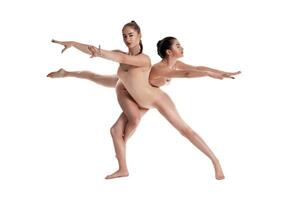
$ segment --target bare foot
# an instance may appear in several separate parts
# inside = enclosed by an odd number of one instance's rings
[[[130,176],[129,175],[128,171],[124,170],[119,170],[115,172],[114,173],[109,175],[104,178],[106,179],[110,179],[124,177]]]
[[[218,180],[223,180],[225,177],[220,164],[218,160],[214,161],[213,163],[215,171],[215,178]]]
[[[53,72],[52,72],[47,75],[47,77],[54,78],[58,78],[65,77],[67,73],[67,71],[66,71],[62,68],[57,71]]]

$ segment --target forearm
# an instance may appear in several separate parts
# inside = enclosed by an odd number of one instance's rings
[[[98,57],[99,57],[109,60],[120,63],[125,63],[125,58],[124,60],[125,54],[113,51],[103,50],[104,49],[99,49],[99,53]]]
[[[222,73],[226,73],[224,71],[218,70],[211,68],[203,66],[196,66],[195,68],[198,70],[209,72]]]
[[[208,76],[208,75],[207,71],[198,70],[194,70],[195,69],[191,70],[187,70],[187,78],[192,78],[203,77]]]
[[[80,43],[73,41],[72,42],[72,46],[82,52],[87,54],[92,55],[88,48],[90,45],[88,45]]]

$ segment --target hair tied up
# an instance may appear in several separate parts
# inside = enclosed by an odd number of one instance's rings
[[[157,46],[157,51],[158,55],[162,58],[164,58],[168,55],[166,55],[166,50],[171,49],[172,43],[173,45],[173,40],[177,39],[176,38],[169,36],[170,37],[166,37],[161,40],[158,41]]]

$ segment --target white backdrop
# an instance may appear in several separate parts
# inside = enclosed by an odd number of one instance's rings
[[[283,189],[287,183],[287,128],[285,124],[287,120],[287,42],[287,6],[281,0],[267,1],[231,1],[226,0],[214,1],[132,1],[128,0],[116,1],[107,0],[103,1],[10,1],[9,3],[2,1],[0,7],[1,34],[0,41],[0,103],[0,199],[88,199],[213,199],[287,199],[288,195]],[[128,178],[117,179],[106,181],[104,177],[115,170],[117,166],[109,129],[121,112],[117,102],[114,90],[100,86],[88,81],[70,78],[60,79],[48,79],[45,74],[63,67],[68,70],[90,70],[101,74],[112,74],[116,72],[117,64],[97,58],[92,58],[71,48],[61,56],[61,47],[49,42],[52,38],[60,40],[73,40],[98,45],[106,49],[125,49],[121,36],[122,25],[134,19],[141,26],[145,53],[151,56],[153,62],[159,61],[156,51],[156,41],[168,35],[177,37],[185,49],[185,56],[182,60],[190,64],[207,66],[230,71],[242,70],[242,74],[234,80],[214,80],[210,78],[173,80],[171,84],[163,88],[173,99],[181,115],[204,139],[219,158],[222,163],[226,178],[223,182],[215,180],[212,166],[209,160],[185,139],[155,110],[151,110],[144,116],[138,129],[129,142],[127,152],[130,174]]]

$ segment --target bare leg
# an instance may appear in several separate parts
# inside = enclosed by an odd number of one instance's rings
[[[135,131],[142,117],[148,110],[146,109],[140,108],[133,98],[132,98],[128,92],[125,88],[123,84],[119,82],[116,87],[116,90],[118,102],[128,120],[126,125],[125,128],[123,135],[125,142],[130,138]]]
[[[220,180],[225,178],[220,164],[218,160],[214,154],[200,136],[187,125],[183,120],[178,113],[174,104],[170,98],[167,94],[163,93],[163,98],[159,101],[157,101],[155,106],[158,110],[175,128],[185,137],[207,156],[209,157],[213,164],[215,171],[215,175],[216,179]]]
[[[89,71],[67,71],[62,68],[57,71],[49,73],[47,76],[47,77],[54,78],[73,77],[85,79],[89,80],[101,85],[108,87],[115,87],[118,80],[118,77],[115,75],[101,75],[93,73]]]
[[[123,112],[116,122],[111,128],[110,130],[113,141],[115,151],[117,160],[118,160],[119,169],[115,172],[105,177],[107,179],[109,179],[121,177],[125,177],[129,175],[129,174],[126,162],[126,145],[123,138],[123,134],[125,127],[127,123],[127,119]]]
[[[119,169],[115,172],[107,176],[106,175],[106,179],[110,179],[122,177],[129,175],[128,168],[126,162],[126,143],[129,138],[134,132],[139,123],[142,116],[147,110],[141,109],[138,106],[125,89],[122,84],[118,84],[116,88],[117,94],[118,99],[119,103],[123,110],[123,112],[118,119],[116,123],[112,126],[111,131],[112,136],[117,159],[118,161]]]

